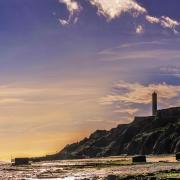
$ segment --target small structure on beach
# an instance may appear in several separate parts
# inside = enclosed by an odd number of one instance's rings
[[[180,161],[180,152],[178,153],[176,153],[176,160],[179,161]]]
[[[132,156],[132,161],[133,163],[146,162],[146,156],[144,155],[138,155],[133,157]]]
[[[29,165],[30,164],[29,159],[29,158],[15,158],[13,163],[11,164],[16,166],[17,165]]]

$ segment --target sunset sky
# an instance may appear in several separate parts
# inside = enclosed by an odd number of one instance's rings
[[[180,106],[180,0],[174,0],[48,0],[0,0],[0,128],[0,160],[10,159],[11,156],[39,156],[56,152],[69,143],[76,142],[97,129],[110,129],[118,124],[131,122],[134,116],[143,115],[151,115],[151,94],[154,90],[158,92],[159,108],[165,108],[171,106]]]

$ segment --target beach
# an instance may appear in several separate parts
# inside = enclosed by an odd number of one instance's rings
[[[132,163],[131,156],[121,156],[102,158],[91,159],[69,160],[49,161],[43,162],[31,163],[31,165],[21,166],[13,166],[9,163],[1,163],[0,168],[0,179],[25,180],[50,179],[67,180],[73,180],[78,179],[76,180],[88,179],[93,180],[97,179],[101,180],[106,179],[124,179],[129,178],[154,177],[163,179],[174,178],[180,178],[180,162],[176,161],[175,156],[173,155],[167,155],[162,156],[147,156],[147,163]]]

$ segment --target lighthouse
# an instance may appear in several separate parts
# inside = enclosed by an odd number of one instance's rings
[[[157,93],[155,92],[153,92],[152,97],[152,115],[155,116],[157,115]]]

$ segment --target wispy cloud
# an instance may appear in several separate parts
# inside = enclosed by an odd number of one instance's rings
[[[131,116],[132,116],[140,110],[136,108],[125,107],[123,106],[121,106],[117,107],[114,111],[116,113],[127,114]]]
[[[174,33],[178,33],[178,31],[176,29],[180,24],[179,22],[171,18],[166,16],[162,16],[159,18],[147,15],[145,17],[148,22],[152,24],[158,24],[162,26],[163,28],[167,28],[172,30]]]
[[[180,95],[180,86],[176,86],[165,84],[167,83],[157,84],[153,84],[145,85],[138,83],[130,83],[122,81],[121,81],[114,85],[116,86],[112,87],[117,90],[115,94],[109,95],[101,99],[102,100],[101,103],[104,104],[111,104],[117,101],[125,103],[128,103],[147,104],[151,103],[151,98],[147,98],[147,97],[151,97],[152,92],[154,91],[158,92],[159,96],[160,99],[167,100],[175,97],[179,95]],[[168,93],[168,97],[167,95]]]
[[[139,34],[143,34],[144,33],[144,29],[142,25],[138,25],[136,28],[136,33]]]
[[[99,53],[100,57],[100,60],[105,61],[114,61],[131,60],[147,60],[151,59],[152,60],[156,60],[158,56],[159,58],[159,60],[171,60],[175,59],[180,58],[180,54],[179,50],[171,50],[159,49],[141,50],[137,50],[139,49],[129,51],[129,52],[117,50],[118,49],[112,50],[107,49],[109,50],[104,50]]]
[[[157,45],[163,45],[168,43],[165,41],[141,41],[139,42],[135,42],[123,44],[117,48],[126,48],[137,47],[142,46]]]
[[[78,1],[72,0],[59,0],[60,3],[63,3],[67,6],[67,10],[68,9],[70,13],[75,13],[73,12],[79,11],[80,8],[78,3],[76,2]]]
[[[69,25],[69,21],[64,19],[59,19],[60,24],[63,26]]]
[[[169,28],[175,30],[176,27],[180,25],[180,23],[177,21],[172,19],[172,18],[164,16],[160,17],[162,18],[161,23],[162,26],[166,28]]]
[[[55,104],[62,104],[62,99],[64,103],[70,101],[68,100],[75,101],[77,100],[75,99],[79,99],[79,102],[83,101],[84,97],[85,99],[89,96],[92,96],[96,94],[95,90],[92,89],[94,88],[76,88],[70,89],[68,90],[63,87],[59,86],[46,88],[44,87],[23,87],[5,86],[0,86],[0,105],[4,105],[19,104],[42,104],[46,103]],[[81,97],[81,100],[78,98]]]
[[[69,15],[67,19],[64,19],[60,18],[59,21],[62,26],[64,26],[68,25],[72,23],[75,24],[78,20],[77,14],[80,12],[81,8],[80,4],[76,1],[74,0],[59,0],[59,2],[65,4],[69,12]]]
[[[111,21],[117,18],[118,18],[125,13],[131,14],[132,18],[138,18],[140,15],[145,18],[143,19],[147,22],[151,24],[157,24],[161,26],[163,28],[171,30],[173,33],[177,34],[178,32],[177,28],[180,26],[180,24],[178,21],[171,18],[167,16],[163,15],[160,17],[153,16],[149,15],[148,10],[137,2],[136,0],[118,0],[114,1],[104,0],[88,0],[89,4],[97,8],[97,15],[102,16],[103,16],[108,20],[106,21]],[[75,24],[77,21],[77,15],[74,19],[75,14],[79,13],[81,11],[82,7],[78,0],[59,0],[59,2],[65,4],[70,14],[68,19],[64,19],[60,18],[59,22],[64,26],[73,23]],[[142,26],[143,22],[139,22],[139,24],[134,31],[138,34],[142,34],[144,32],[144,28]]]
[[[159,23],[160,21],[160,19],[159,18],[148,15],[145,16],[145,17],[148,22],[152,24]]]
[[[134,16],[138,16],[138,15],[146,12],[146,9],[138,4],[136,1],[132,0],[118,0],[114,1],[104,0],[90,0],[90,3],[95,6],[97,7],[98,11],[98,15],[102,15],[106,17],[109,20],[111,20],[120,16],[124,13],[128,12]]]
[[[112,87],[112,92],[106,96],[101,98],[100,100],[100,104],[108,106],[113,106],[115,110],[115,112],[124,113],[128,113],[129,115],[133,115],[137,113],[138,112],[143,112],[144,108],[144,107],[149,106],[150,108],[151,100],[151,96],[153,91],[156,91],[158,94],[158,102],[161,107],[171,106],[175,106],[179,104],[178,98],[180,95],[180,86],[170,85],[165,83],[155,84],[150,84],[146,85],[138,83],[130,83],[123,81],[121,81],[117,83]]]
[[[174,66],[164,66],[159,68],[160,73],[167,75],[171,75],[177,77],[179,77],[180,79],[180,67]]]
[[[174,40],[172,41],[168,39],[159,39],[161,40],[144,41],[136,42],[122,43],[121,45],[110,48],[105,49],[98,52],[98,56],[99,60],[104,61],[120,61],[127,60],[125,61],[136,60],[149,60],[157,62],[156,66],[158,62],[164,63],[173,60],[179,61],[177,60],[180,58],[180,54],[179,49],[172,49],[172,48],[174,44]],[[179,43],[179,40],[177,40],[176,43]]]

